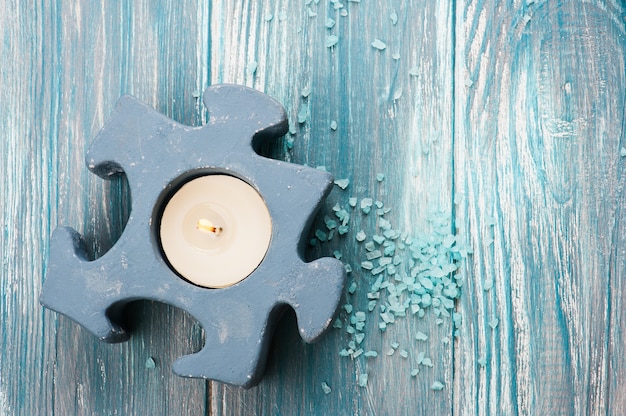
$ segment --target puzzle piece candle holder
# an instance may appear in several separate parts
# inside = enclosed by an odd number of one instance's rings
[[[304,241],[312,219],[332,184],[330,175],[316,169],[265,158],[254,152],[263,142],[284,135],[288,128],[286,114],[281,105],[264,94],[242,86],[216,85],[206,90],[203,98],[210,117],[207,125],[197,128],[180,125],[129,96],[121,98],[112,115],[89,149],[86,160],[90,170],[105,179],[122,172],[127,176],[133,202],[131,214],[120,238],[108,252],[96,260],[89,262],[82,237],[71,228],[59,228],[54,232],[50,246],[50,256],[41,298],[43,305],[74,320],[105,342],[120,342],[128,339],[123,320],[123,308],[129,302],[141,299],[163,302],[185,310],[199,321],[205,330],[206,342],[199,352],[179,358],[173,365],[174,372],[183,377],[199,377],[247,387],[257,384],[262,374],[272,333],[281,312],[288,306],[294,309],[301,337],[309,343],[317,339],[330,324],[338,306],[345,278],[344,266],[334,258],[321,258],[308,263],[303,260]]]

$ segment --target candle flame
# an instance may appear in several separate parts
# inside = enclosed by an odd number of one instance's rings
[[[196,226],[196,229],[206,233],[212,234],[215,236],[219,236],[223,230],[222,227],[216,226],[209,220],[207,219],[199,219]]]

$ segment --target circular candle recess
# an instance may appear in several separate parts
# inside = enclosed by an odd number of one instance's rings
[[[184,184],[167,202],[162,215],[160,225],[160,241],[164,254],[172,268],[185,279],[199,286],[210,288],[223,288],[236,284],[250,275],[262,261],[269,247],[272,229],[270,214],[262,198],[254,188],[242,180],[226,175],[217,174],[199,177]]]

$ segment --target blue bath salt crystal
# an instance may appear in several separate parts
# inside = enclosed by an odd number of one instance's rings
[[[334,47],[338,42],[339,38],[335,35],[328,35],[326,39],[326,47],[329,48]]]
[[[328,237],[328,235],[323,231],[319,229],[317,229],[315,233],[315,236],[322,242],[323,242],[327,241]]]
[[[308,107],[304,106],[303,106],[298,113],[297,118],[299,124],[303,124],[307,121],[308,117]]]
[[[428,335],[421,331],[418,331],[415,336],[416,340],[423,341],[429,340],[428,339]]]
[[[392,323],[395,321],[395,317],[392,313],[388,312],[383,312],[385,313],[381,313],[380,315],[384,322],[388,324],[388,323]]]
[[[386,49],[386,45],[382,40],[375,38],[371,45],[376,49],[381,51],[385,49]]]
[[[392,260],[390,257],[381,257],[379,261],[379,265],[382,266],[386,266],[390,264],[391,264]],[[379,252],[377,254],[381,252],[377,250],[375,251]],[[377,258],[380,257],[379,255]]]
[[[385,237],[378,235],[374,235],[372,238],[374,242],[375,242],[380,245],[384,243],[385,241]]]
[[[432,383],[431,388],[432,390],[439,391],[443,390],[444,386],[445,385],[438,381],[436,381]]]
[[[361,262],[361,267],[364,269],[368,270],[372,270],[373,268],[374,267],[372,262],[370,261],[365,261]]]
[[[387,220],[383,218],[381,218],[378,223],[379,227],[383,229],[383,230],[387,230],[391,228],[391,223]]]
[[[367,260],[371,260],[379,258],[383,255],[382,254],[380,250],[373,250],[375,251],[367,252],[366,255]]]
[[[321,387],[324,393],[324,394],[328,395],[327,394],[331,393],[332,390],[326,382],[322,382],[321,385]]]
[[[380,266],[371,270],[371,274],[375,276],[378,275],[384,271],[385,271],[386,267],[387,266]]]
[[[449,309],[454,309],[454,303],[451,299],[447,298],[441,298],[441,302],[444,308]]]
[[[155,360],[151,357],[148,357],[145,363],[145,368],[149,369],[153,369],[156,368],[156,364]]]
[[[367,214],[371,211],[371,207],[373,203],[373,202],[372,198],[364,198],[361,200],[360,207],[363,213]]]
[[[395,11],[390,14],[390,18],[393,25],[396,25],[398,21],[398,16]]]
[[[350,181],[346,178],[347,179],[339,179],[334,181],[334,183],[342,189],[346,189],[349,185]]]

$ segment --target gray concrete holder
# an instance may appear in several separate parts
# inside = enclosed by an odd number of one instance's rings
[[[53,233],[47,270],[40,301],[43,305],[72,319],[106,342],[126,341],[130,335],[124,330],[123,309],[128,302],[144,299],[166,303],[185,310],[200,322],[205,331],[206,343],[199,352],[179,358],[173,365],[174,372],[183,377],[199,377],[247,387],[257,384],[262,376],[273,330],[281,313],[290,306],[295,312],[301,337],[308,342],[316,340],[329,326],[337,310],[345,279],[345,271],[341,262],[333,258],[321,258],[308,263],[302,259],[308,230],[315,213],[332,186],[330,174],[315,169],[262,157],[254,151],[264,142],[285,135],[289,126],[282,105],[262,93],[242,86],[218,85],[206,89],[203,99],[209,114],[208,125],[193,127],[178,124],[129,96],[120,99],[112,115],[89,149],[86,160],[90,170],[105,179],[121,173],[126,174],[131,191],[132,211],[122,235],[112,248],[100,258],[90,262],[81,236],[71,228],[59,228]],[[164,259],[159,240],[159,221],[165,201],[186,181],[208,174],[228,174],[243,180],[256,189],[265,201],[272,219],[272,237],[266,256],[256,270],[244,280],[228,288],[210,289],[197,286],[178,276]]]

